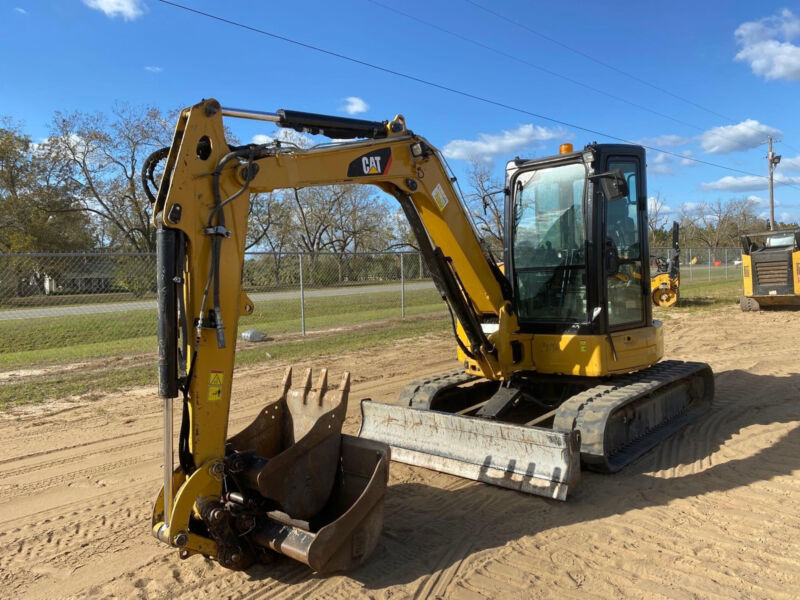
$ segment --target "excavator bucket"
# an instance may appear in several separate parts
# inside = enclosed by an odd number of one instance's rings
[[[292,369],[288,368],[284,376],[280,398],[266,405],[252,423],[238,434],[229,439],[228,446],[231,451],[245,455],[254,454],[247,467],[240,475],[246,482],[248,488],[259,490],[262,497],[275,501],[284,512],[297,519],[308,519],[318,513],[326,503],[333,488],[339,456],[342,425],[345,417],[349,387],[349,373],[345,373],[339,390],[327,390],[327,370],[323,369],[315,389],[311,385],[311,370],[307,369],[299,386],[292,388]]]
[[[238,488],[259,492],[261,505],[267,507],[245,535],[254,545],[271,549],[305,563],[318,572],[346,569],[359,565],[376,546],[382,527],[383,501],[388,478],[389,448],[385,445],[340,434],[346,411],[350,382],[349,373],[345,373],[338,389],[327,389],[327,371],[323,369],[314,388],[311,384],[311,369],[306,371],[299,385],[292,387],[292,369],[288,368],[284,377],[281,398],[268,404],[250,425],[228,440],[228,461]]]
[[[387,445],[342,434],[338,467],[331,496],[317,517],[309,522],[295,520],[280,512],[269,512],[267,524],[251,534],[254,542],[306,564],[319,574],[355,568],[361,564],[376,547],[382,530],[384,497],[388,478],[390,454]]]
[[[364,400],[361,404],[363,422],[358,436],[389,444],[393,460],[524,492],[564,501],[580,480],[580,436],[577,431],[560,432],[538,427],[508,423],[456,414]]]

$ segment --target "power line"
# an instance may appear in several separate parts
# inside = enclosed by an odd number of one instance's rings
[[[520,23],[498,12],[484,6],[472,0],[463,0],[466,2],[504,21],[523,29],[536,36],[546,40],[582,57],[631,79],[691,105],[729,121],[736,121],[734,119],[679,95],[673,93],[659,86],[605,62],[595,57],[532,28],[522,23]]]
[[[629,144],[636,144],[631,140],[547,116],[441,84],[355,58],[264,30],[167,0],[159,0],[159,2],[220,22],[260,34],[311,50],[376,70],[481,102],[582,131],[624,143]],[[699,159],[656,147],[642,144],[638,144],[646,149],[717,168],[765,179],[769,178],[751,172]],[[792,187],[796,187],[790,184],[784,184]]]
[[[660,112],[605,91],[560,73],[528,61],[522,58],[447,29],[382,3],[376,0],[367,0],[368,2],[422,24],[474,45],[548,74],[597,93],[677,123],[701,131],[706,129]]]
[[[584,58],[642,84],[723,119],[730,122],[736,122],[737,120],[670,91],[615,66],[605,62],[593,56],[532,28],[523,23],[518,22],[498,12],[484,6],[473,0],[463,0],[469,4],[519,28],[548,41]],[[649,109],[645,109],[670,119],[700,130],[705,129],[656,112]],[[796,152],[800,151],[784,142],[785,146]]]

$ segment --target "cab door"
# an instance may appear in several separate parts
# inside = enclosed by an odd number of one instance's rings
[[[605,273],[606,298],[609,332],[647,326],[651,313],[649,299],[649,259],[646,240],[647,231],[646,194],[641,160],[634,156],[610,156],[606,167],[609,171],[619,169],[627,180],[629,192],[628,196],[606,202],[604,219],[606,264]]]

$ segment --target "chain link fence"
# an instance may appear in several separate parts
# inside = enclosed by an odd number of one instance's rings
[[[680,255],[681,283],[711,281],[720,281],[730,279],[741,280],[741,248],[725,247],[727,248],[680,248]],[[671,248],[666,247],[655,247],[650,249],[650,258],[659,257],[668,258]]]
[[[0,254],[0,340],[0,367],[22,366],[27,358],[33,363],[86,358],[155,350],[156,258],[154,254],[98,253],[75,254]],[[435,290],[419,253],[390,253],[310,254],[288,253],[247,253],[243,269],[243,286],[255,304],[254,314],[240,320],[240,329],[262,329],[269,335],[343,326],[387,318],[444,311],[445,307]]]
[[[0,370],[68,360],[79,360],[154,351],[156,344],[156,259],[154,254],[98,253],[0,255]],[[439,313],[446,310],[431,281],[422,257],[417,253],[384,253],[312,254],[290,253],[247,253],[243,269],[243,286],[255,304],[254,314],[240,320],[240,331],[256,329],[269,336],[345,326],[395,317]],[[681,283],[734,280],[741,278],[741,251],[736,248],[682,248],[681,253]],[[669,256],[669,248],[651,248],[651,256]]]

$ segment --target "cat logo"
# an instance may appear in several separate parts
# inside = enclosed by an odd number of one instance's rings
[[[382,172],[380,164],[381,162],[381,156],[366,156],[362,158],[362,165],[364,174],[377,174]]]
[[[349,177],[360,177],[372,175],[381,175],[386,173],[390,169],[392,158],[390,148],[383,148],[364,155],[352,161],[349,165],[347,175]]]

